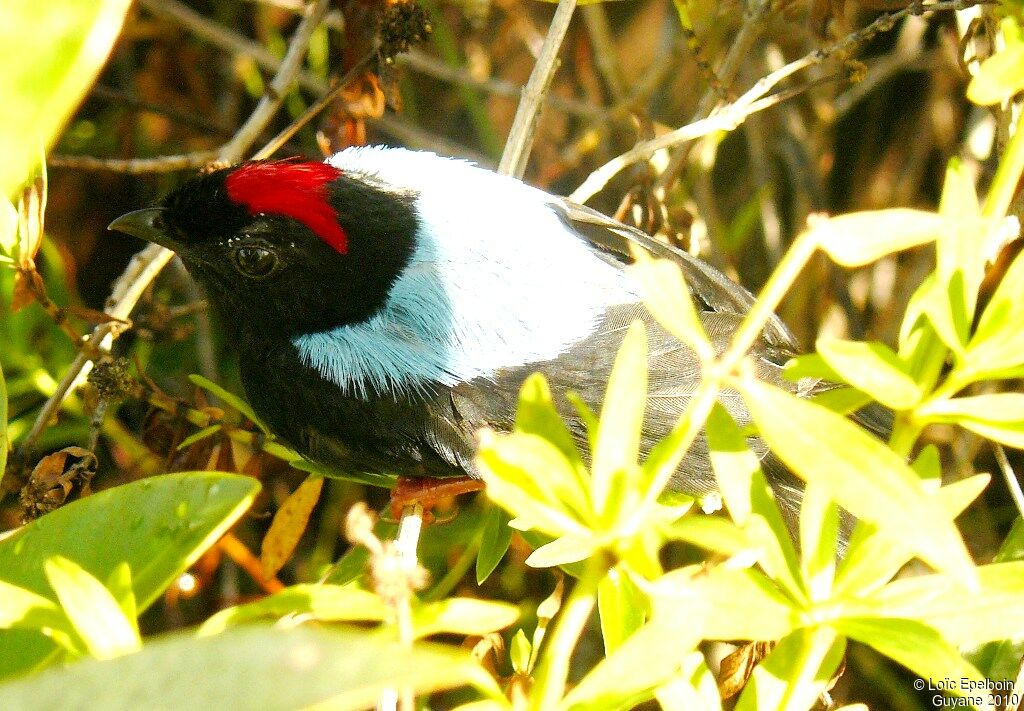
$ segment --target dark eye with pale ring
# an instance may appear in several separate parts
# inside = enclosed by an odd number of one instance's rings
[[[266,278],[276,271],[279,265],[279,257],[272,251],[265,248],[253,246],[240,246],[233,251],[233,258],[235,265],[239,272],[248,277],[256,279]]]

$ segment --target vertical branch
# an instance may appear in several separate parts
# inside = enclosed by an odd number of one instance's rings
[[[558,54],[576,5],[576,0],[560,0],[557,7],[539,56],[527,84],[523,89],[521,98],[497,172],[519,178],[523,175],[533,143],[540,111],[558,63]]]

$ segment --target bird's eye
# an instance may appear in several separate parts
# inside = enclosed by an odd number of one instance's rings
[[[243,275],[257,279],[267,278],[278,268],[279,262],[278,256],[272,251],[261,247],[243,246],[234,250],[233,256],[236,267]]]

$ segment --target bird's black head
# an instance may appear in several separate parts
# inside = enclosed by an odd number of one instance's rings
[[[346,174],[327,163],[290,161],[255,161],[195,177],[164,198],[158,207],[133,212],[114,221],[110,227],[165,246],[177,252],[192,275],[203,285],[226,327],[257,337],[290,337],[365,320],[383,306],[392,284],[408,262],[414,248],[418,221],[413,193],[391,190],[366,176]]]

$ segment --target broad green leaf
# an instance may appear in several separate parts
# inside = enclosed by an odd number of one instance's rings
[[[498,506],[493,505],[488,508],[481,536],[481,542],[476,561],[476,577],[478,585],[482,584],[490,575],[497,566],[507,551],[511,542],[513,531],[509,524],[509,518],[507,513]]]
[[[222,709],[280,711],[317,706],[356,711],[373,706],[385,688],[410,688],[422,694],[471,684],[494,700],[501,696],[493,680],[467,652],[451,647],[421,643],[409,650],[370,631],[333,629],[245,627],[198,639],[189,633],[168,636],[148,643],[140,652],[106,661],[84,661],[66,668],[51,670],[0,686],[0,708],[7,710],[57,711],[70,708],[95,708],[110,711],[168,708]]]
[[[8,401],[6,387],[6,383],[3,372],[2,367],[0,367],[0,483],[2,481],[6,467],[9,445],[7,432],[8,426]],[[1,195],[0,199],[4,199]]]
[[[598,585],[598,607],[605,654],[610,654],[622,645],[624,641],[640,628],[646,619],[647,600],[620,564],[611,568]]]
[[[492,435],[482,437],[477,459],[488,497],[531,527],[556,536],[567,534],[588,535],[588,529],[580,522],[577,506],[586,507],[588,502],[571,499],[577,490],[577,476],[573,466],[557,448],[546,440],[535,435],[515,433],[510,435]]]
[[[672,571],[652,583],[650,593],[653,609],[653,619],[668,619],[673,615],[678,616],[680,610],[702,610],[702,617],[694,616],[694,623],[701,624],[704,640],[723,640],[776,641],[801,625],[801,610],[779,590],[776,584],[759,571],[751,568],[737,569],[726,566],[716,566],[709,569],[685,568]]]
[[[189,379],[192,383],[215,396],[232,407],[252,422],[266,434],[271,434],[269,427],[258,417],[250,405],[240,397],[228,391],[216,383],[198,374],[189,374]]]
[[[1024,447],[1024,394],[1004,392],[965,397],[937,400],[920,409],[918,415],[935,422],[955,423],[988,438],[1010,446],[1020,448]]]
[[[138,633],[137,617],[139,612],[132,585],[130,568],[126,562],[115,567],[107,579],[105,587],[113,597],[126,618],[131,622]]]
[[[628,268],[642,285],[645,306],[664,328],[683,343],[687,344],[703,361],[715,357],[715,352],[701,322],[679,265],[667,259],[654,259],[644,250],[636,250],[634,264]]]
[[[761,435],[782,461],[803,479],[821,483],[832,499],[859,518],[891,532],[934,568],[953,574],[968,587],[976,583],[977,573],[957,530],[947,512],[927,494],[920,479],[900,457],[882,443],[846,419],[820,406],[748,377],[740,386]],[[828,438],[819,437],[822,431],[830,433]],[[834,442],[843,442],[843,448],[837,448]]]
[[[956,581],[941,575],[928,575],[901,579],[891,583],[864,599],[882,614],[918,620],[935,628],[948,642],[961,647],[972,648],[989,641],[1024,638],[1024,563],[1017,561],[979,566],[980,590],[967,596]]]
[[[97,76],[121,30],[131,0],[101,0],[94,2],[79,2],[75,0],[54,0],[46,2],[21,1],[5,4],[4,17],[0,27],[0,96],[4,96],[4,109],[0,123],[0,155],[4,156],[0,173],[0,195],[9,196],[29,175],[38,162],[43,151],[49,148]]]
[[[924,482],[934,484],[937,490],[941,483],[941,479],[942,475],[940,455],[937,447],[933,444],[927,444],[919,453],[911,465],[912,468]]]
[[[44,562],[44,570],[47,578],[58,598],[64,611],[87,648],[90,655],[98,659],[108,659],[138,651],[142,647],[135,621],[127,618],[116,600],[98,580],[72,561],[61,556],[54,556]]]
[[[702,639],[701,618],[701,606],[687,608],[688,615],[670,614],[663,617],[656,616],[597,664],[564,698],[560,708],[574,711],[628,708],[653,697],[654,691],[678,673],[685,657]]]
[[[635,321],[630,327],[617,354],[608,383],[600,418],[596,448],[593,454],[591,492],[595,511],[601,513],[618,508],[619,502],[609,500],[614,473],[635,467],[638,462],[647,392],[647,364],[648,350],[646,329],[642,321]]]
[[[870,343],[823,337],[817,341],[816,350],[843,381],[868,394],[881,403],[896,410],[910,409],[921,400],[922,391],[908,373],[906,365],[902,363],[897,355],[881,343]]]
[[[0,570],[5,581],[47,597],[52,593],[43,571],[43,561],[60,554],[71,559],[99,580],[106,580],[117,567],[126,563],[133,572],[132,583],[139,610],[144,610],[245,512],[261,485],[252,478],[216,472],[212,473],[177,473],[146,479],[96,493],[45,515],[0,542]],[[55,649],[50,641],[23,633],[1,632],[0,645],[6,652],[0,656],[0,678],[33,669]]]
[[[839,510],[820,484],[813,482],[806,486],[801,504],[799,523],[800,547],[802,554],[800,563],[802,576],[811,599],[815,601],[827,599],[830,595],[835,572],[839,529]]]
[[[430,603],[414,604],[413,613],[413,627],[417,638],[443,633],[467,636],[471,635],[480,636],[504,629],[512,625],[519,619],[520,613],[518,608],[507,603],[469,598],[449,598],[441,601]]]
[[[534,550],[526,560],[527,565],[538,568],[558,566],[578,562],[591,557],[602,542],[591,534],[587,533],[580,535],[565,534]]]
[[[1024,252],[1014,259],[981,315],[976,331],[967,348],[966,361],[962,367],[965,376],[975,380],[985,378],[998,378],[1024,363],[1024,330],[1019,327],[1024,320]]]
[[[983,61],[967,88],[967,97],[976,104],[985,105],[998,104],[1011,98],[1024,88],[1024,73],[1021,69],[1024,64],[1024,44],[1014,43],[1007,46]]]
[[[964,659],[953,645],[928,624],[910,619],[886,618],[841,618],[832,623],[836,630],[845,636],[869,646],[906,667],[921,678],[981,681],[980,673]],[[958,687],[957,692],[964,694]]]
[[[798,630],[783,638],[769,655],[757,665],[736,706],[736,711],[802,711],[813,707],[820,696],[829,688],[830,682],[843,659],[845,651],[845,642],[830,630],[819,627]]]
[[[840,265],[848,267],[864,266],[888,254],[935,241],[938,237],[943,225],[943,218],[935,213],[903,208],[849,213],[822,220],[812,227],[821,249]]]
[[[860,522],[854,532],[838,570],[835,587],[835,595],[848,594],[861,595],[891,580],[902,567],[914,557],[913,551],[901,540],[890,533],[881,532],[874,526]],[[986,488],[990,480],[989,475],[976,475],[941,488],[932,494],[950,518],[956,518]]]
[[[328,584],[301,584],[288,587],[279,592],[254,602],[225,609],[215,614],[204,622],[197,633],[201,636],[219,634],[230,627],[262,620],[276,620],[287,617],[299,617],[327,622],[382,621],[390,619],[394,611],[374,593],[352,586],[343,586]]]

